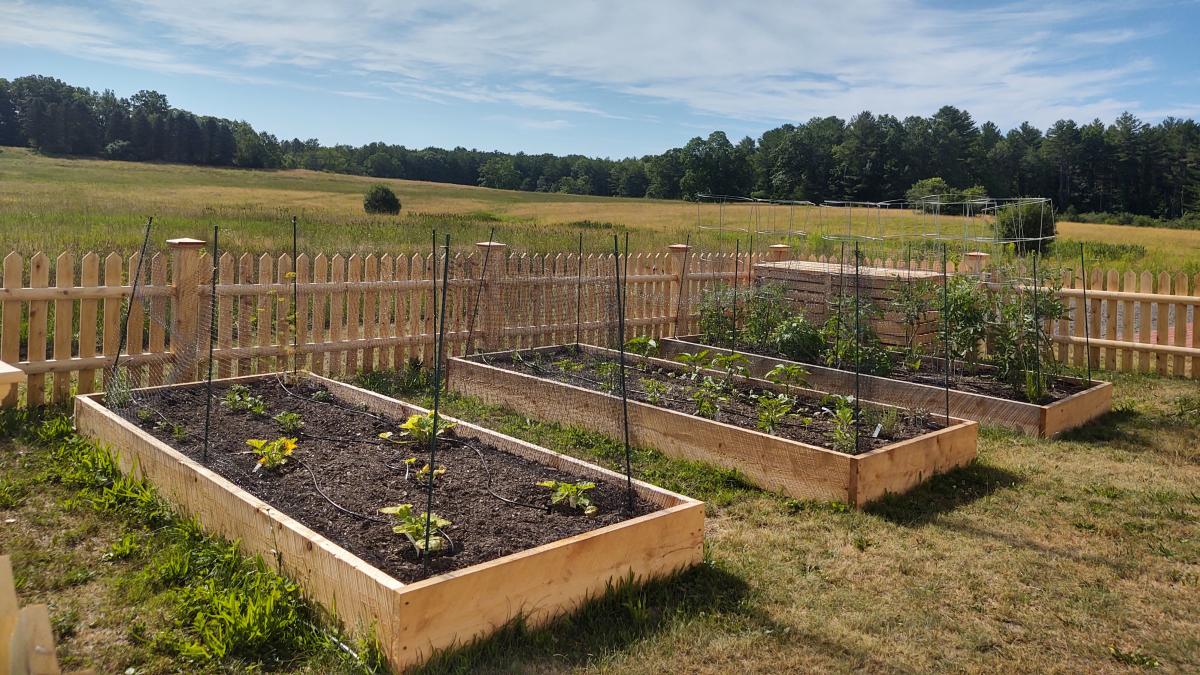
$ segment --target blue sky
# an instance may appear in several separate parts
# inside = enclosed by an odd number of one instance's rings
[[[717,2],[661,0],[591,2],[475,0],[349,0],[334,3],[297,0],[143,0],[79,3],[0,0],[0,78],[39,73],[125,96],[145,87],[165,93],[173,105],[201,114],[243,119],[282,138],[318,138],[325,143],[392,143],[618,157],[658,152],[719,128],[735,139],[815,116],[849,116],[861,111],[930,115],[944,103],[959,106],[1006,129],[1027,120],[1044,129],[1059,118],[1111,120],[1126,109],[1151,122],[1167,116],[1200,118],[1200,2],[933,2],[877,0]]]

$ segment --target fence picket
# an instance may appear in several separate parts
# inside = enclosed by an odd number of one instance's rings
[[[87,298],[80,300],[79,321],[79,355],[81,359],[91,358],[95,356],[97,347],[97,300]],[[80,287],[95,288],[99,283],[99,257],[93,252],[88,252],[82,257]],[[95,369],[84,369],[79,372],[78,381],[78,390],[82,395],[94,392]]]
[[[257,297],[256,317],[257,323],[257,346],[261,348],[270,348],[272,344],[273,306],[271,294],[264,294]],[[258,284],[269,287],[273,281],[273,260],[269,254],[263,253],[258,259]],[[255,359],[255,372],[260,373],[272,372],[272,360],[266,356],[261,356]]]
[[[233,297],[226,295],[221,295],[217,300],[218,304],[217,319],[217,344],[218,354],[232,347],[233,307]],[[230,284],[234,282],[235,274],[235,259],[228,251],[220,254],[218,280],[219,284]],[[233,367],[231,360],[227,357],[217,356],[216,370],[217,376],[223,378],[231,376]]]
[[[20,332],[23,310],[21,301],[6,300],[0,305],[2,325],[2,332],[0,332],[0,359],[14,366],[20,359]],[[17,289],[23,287],[23,258],[17,252],[11,252],[4,258],[3,275],[3,288],[8,289]],[[4,407],[13,407],[17,405],[18,399],[17,387],[11,387],[3,400]]]
[[[69,360],[72,356],[72,347],[74,312],[74,301],[70,299],[55,300],[54,309],[53,357],[56,361]],[[65,252],[57,256],[55,268],[55,286],[59,288],[70,288],[74,286],[74,257]],[[62,403],[67,401],[70,395],[71,371],[60,371],[53,374],[52,392],[54,403]]]
[[[36,300],[29,303],[28,316],[28,334],[27,359],[31,366],[46,361],[48,300]],[[43,253],[37,253],[30,261],[30,288],[46,288],[49,282],[49,258]],[[27,400],[31,407],[43,405],[45,401],[45,374],[29,374],[27,381]]]
[[[168,322],[167,309],[169,302],[168,298],[162,295],[155,295],[150,301],[149,342],[149,352],[156,354],[166,354],[166,335]],[[165,290],[169,288],[167,281],[167,258],[163,253],[157,252],[150,258],[150,287],[159,290]],[[151,384],[164,382],[164,364],[162,360],[153,360],[147,369]]]
[[[1185,346],[1187,325],[1187,306],[1181,303],[1175,303],[1173,313],[1173,321],[1174,331],[1172,337],[1171,344],[1177,346]],[[1188,278],[1186,273],[1178,272],[1174,280],[1174,295],[1188,296]],[[1179,377],[1185,375],[1185,358],[1181,355],[1174,355],[1172,375]]]
[[[1164,301],[1158,301],[1156,305],[1156,338],[1155,343],[1160,346],[1167,344],[1170,331],[1169,317],[1170,305]],[[1165,296],[1171,292],[1171,277],[1166,271],[1159,273],[1157,293]],[[1165,376],[1168,372],[1168,365],[1170,360],[1166,355],[1159,353],[1156,357],[1157,373]]]

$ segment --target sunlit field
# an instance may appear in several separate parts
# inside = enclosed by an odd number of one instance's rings
[[[457,247],[485,239],[495,228],[495,238],[523,251],[574,251],[582,232],[587,252],[611,251],[613,234],[628,235],[634,251],[657,251],[670,244],[688,241],[707,250],[762,249],[773,243],[792,243],[805,252],[836,254],[842,244],[829,238],[848,234],[887,239],[887,243],[868,244],[874,253],[889,248],[894,257],[902,257],[922,241],[927,251],[941,239],[950,239],[951,256],[971,246],[960,241],[990,234],[988,218],[921,214],[914,211],[731,203],[725,204],[520,192],[414,181],[386,180],[300,170],[266,171],[43,157],[22,148],[1,148],[0,153],[0,245],[27,254],[37,251],[132,251],[138,247],[146,217],[155,216],[155,246],[167,238],[185,236],[209,239],[214,224],[220,225],[223,248],[234,251],[283,251],[291,246],[290,216],[298,216],[302,252],[412,251],[429,247],[431,230],[450,234]],[[1089,259],[1111,268],[1200,271],[1200,232],[1060,222],[1059,256],[1078,257],[1078,250],[1068,242],[1089,242]],[[403,202],[403,213],[396,217],[365,215],[361,205],[363,191],[375,181],[390,184]]]

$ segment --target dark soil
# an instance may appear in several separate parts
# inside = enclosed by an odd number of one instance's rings
[[[413,473],[427,463],[428,451],[409,444],[401,446],[377,438],[384,430],[399,433],[400,420],[380,420],[335,399],[330,404],[310,400],[321,388],[305,382],[286,388],[276,379],[268,379],[248,384],[252,393],[267,402],[268,416],[228,411],[219,404],[229,385],[214,385],[209,454],[205,466],[399,580],[407,583],[424,578],[422,561],[405,535],[393,533],[390,522],[376,522],[340,511],[316,490],[314,479],[326,496],[344,509],[384,521],[390,517],[379,513],[381,507],[411,502],[415,513],[426,513],[427,488],[413,476],[405,478],[405,458],[418,457]],[[448,470],[435,481],[432,511],[454,523],[444,530],[454,548],[430,556],[430,575],[452,571],[573,536],[654,511],[659,508],[637,496],[631,513],[623,512],[627,495],[624,486],[562,472],[474,440],[455,439],[451,429],[445,442],[438,442],[436,464]],[[205,407],[203,386],[166,391],[119,413],[193,459],[201,462]],[[274,439],[284,435],[271,417],[286,410],[301,414],[303,423],[294,457],[279,469],[254,471],[257,459],[245,442],[249,439]],[[550,509],[550,490],[535,484],[547,480],[570,482],[586,480],[597,484],[588,494],[599,513],[589,517],[560,505]],[[496,494],[537,508],[509,504],[489,492],[489,483]],[[185,436],[179,440],[165,421],[182,426]]]
[[[617,364],[617,359],[564,347],[558,350],[532,353],[524,352],[519,359],[490,357],[487,364],[599,391],[612,393],[620,390],[607,384],[612,380],[604,364]],[[630,399],[689,414],[697,414],[697,405],[691,394],[698,388],[683,366],[671,369],[637,365],[632,356],[626,371],[626,387]],[[884,408],[864,405],[856,453],[852,447],[842,450],[859,454],[944,427],[930,416],[902,411],[892,420],[884,422]],[[834,448],[833,400],[797,397],[792,413],[773,435],[826,448]],[[758,430],[757,398],[766,391],[731,381],[715,420],[743,428]],[[646,392],[649,380],[659,382],[665,389],[656,400]]]
[[[985,364],[978,365],[975,372],[970,372],[966,363],[956,361],[949,382],[949,389],[990,396],[1013,401],[1030,402],[1023,392],[1019,393],[1006,383],[995,378],[995,368]],[[895,362],[892,372],[878,376],[901,381],[924,384],[940,388],[947,385],[941,358],[923,358],[919,370],[911,370],[903,362]],[[1045,405],[1088,389],[1086,384],[1060,378],[1052,378],[1049,388],[1038,403]],[[732,349],[769,357],[791,360],[802,364],[829,367],[824,363],[798,360],[771,348],[740,342]],[[840,366],[844,370],[853,370],[853,364]],[[728,350],[729,345],[717,345]]]

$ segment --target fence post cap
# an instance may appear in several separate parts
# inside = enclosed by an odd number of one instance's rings
[[[204,246],[207,242],[203,240],[184,237],[185,238],[180,238],[170,239],[166,241],[168,245],[179,248],[200,247]]]
[[[676,252],[682,252],[687,251],[691,247],[687,244],[672,244],[668,246],[669,250]]]
[[[500,242],[490,241],[486,241],[484,242],[477,242],[476,245],[481,248],[503,248],[507,246],[506,244]]]

